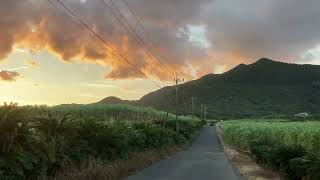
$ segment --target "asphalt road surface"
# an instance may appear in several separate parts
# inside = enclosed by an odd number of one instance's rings
[[[201,131],[200,135],[196,138],[191,147],[187,150],[180,152],[174,156],[168,159],[160,161],[141,171],[135,175],[128,177],[127,180],[237,180],[241,179],[239,175],[235,172],[231,164],[224,153],[221,145],[218,139],[216,131],[214,127],[206,127]]]

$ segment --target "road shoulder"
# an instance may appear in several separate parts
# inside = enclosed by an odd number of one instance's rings
[[[225,153],[232,164],[236,172],[241,175],[244,179],[249,180],[279,180],[281,179],[279,174],[273,171],[266,168],[262,167],[255,162],[250,156],[245,153],[239,151],[226,144],[223,143],[222,134],[222,133],[218,127],[217,131],[220,142],[223,148]]]

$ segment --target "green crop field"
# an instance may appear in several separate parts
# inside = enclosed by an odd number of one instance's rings
[[[174,146],[188,143],[193,136],[202,126],[202,122],[198,120],[193,120],[189,117],[179,117],[179,123],[180,127],[178,132],[175,129],[175,115],[164,112],[158,111],[151,108],[143,108],[131,106],[119,105],[62,105],[53,107],[41,106],[24,106],[20,107],[14,104],[0,106],[0,177],[7,179],[36,179],[40,177],[54,177],[56,173],[65,167],[69,166],[84,166],[93,159],[97,159],[103,163],[107,164],[120,159],[128,159],[132,152],[144,152],[150,150],[160,150]]]
[[[219,124],[223,131],[223,138],[226,144],[228,144],[244,152],[248,152],[257,162],[270,167],[281,172],[283,176],[289,179],[299,179],[303,177],[307,177],[311,179],[320,179],[320,122],[313,121],[297,122],[282,120],[270,120],[268,121],[256,119],[257,120],[242,120],[226,121]]]

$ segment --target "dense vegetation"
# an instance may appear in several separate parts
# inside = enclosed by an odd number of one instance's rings
[[[258,117],[269,115],[280,116],[292,115],[302,112],[307,112],[313,115],[320,115],[320,66],[312,65],[305,65],[289,64],[266,59],[262,59],[252,64],[248,65],[242,64],[229,71],[222,74],[209,74],[197,80],[185,83],[179,86],[179,101],[180,103],[179,110],[183,115],[191,111],[191,97],[198,97],[201,103],[208,105],[208,117],[215,118],[235,118]],[[174,87],[166,87],[162,89],[148,94],[137,101],[125,101],[122,103],[140,104],[138,105],[152,106],[158,109],[174,111],[174,103],[168,106],[169,99],[174,99],[175,93]],[[200,110],[200,102],[196,100],[195,105],[195,111],[199,116]],[[120,100],[110,102],[108,98],[99,103],[120,103]]]
[[[27,106],[19,107],[13,103],[8,105],[0,106],[0,177],[6,179],[30,179],[42,177],[54,177],[56,173],[66,166],[81,166],[93,159],[97,159],[106,164],[118,159],[126,159],[133,152],[139,152],[151,150],[163,149],[176,145],[187,143],[193,136],[201,126],[201,122],[187,117],[180,117],[180,127],[179,131],[175,131],[175,123],[173,115],[147,108],[140,108],[131,106],[117,105],[63,105],[54,107],[38,106]]]
[[[320,122],[313,121],[311,122],[292,122],[280,120],[274,120],[267,122],[249,120],[247,121],[227,121],[222,123],[223,134],[223,138],[226,143],[233,146],[239,150],[249,152],[257,162],[270,167],[281,172],[284,177],[291,180],[297,180],[308,177],[308,178],[316,180],[320,179],[320,130]]]

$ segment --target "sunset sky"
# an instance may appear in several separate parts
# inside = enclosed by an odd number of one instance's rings
[[[320,0],[314,0],[197,0],[125,0],[68,0],[60,0],[112,47],[108,47],[82,26],[75,23],[65,9],[55,0],[38,0],[0,0],[0,103],[13,101],[22,104],[92,103],[108,96],[115,96],[125,99],[138,99],[145,94],[158,89],[156,85],[141,75],[138,71],[145,73],[148,77],[161,86],[172,85],[175,72],[187,80],[191,80],[208,73],[221,73],[241,63],[251,63],[263,57],[294,63],[320,64]],[[136,69],[127,64],[113,49],[117,50],[133,64]],[[134,32],[128,33],[122,24],[127,28],[133,27]],[[144,28],[140,27],[137,18],[141,20]],[[134,11],[136,16],[131,13],[130,8]]]

